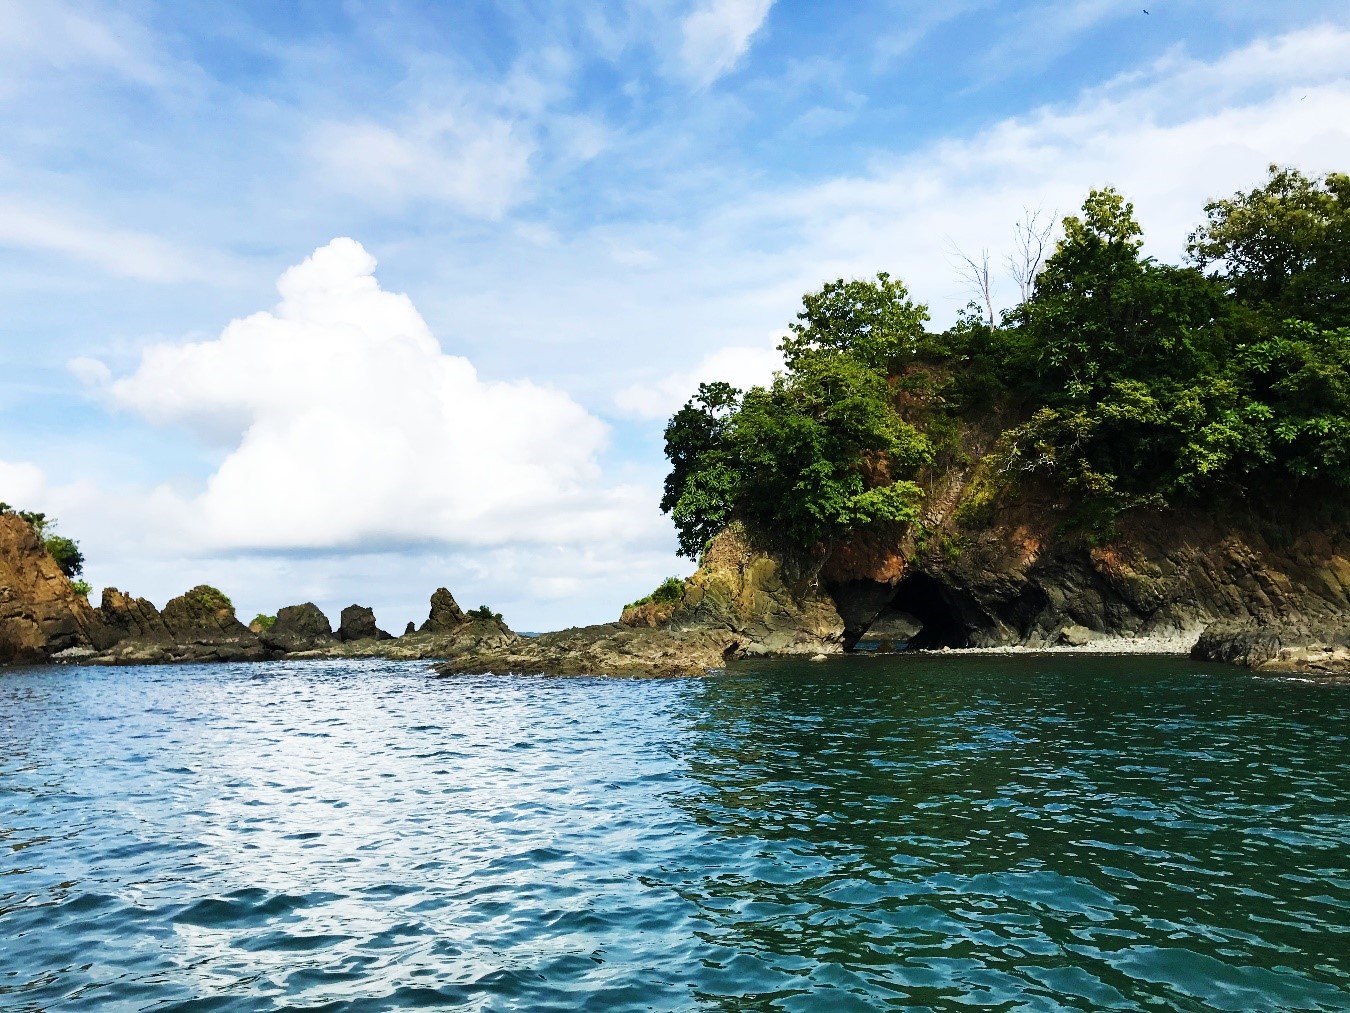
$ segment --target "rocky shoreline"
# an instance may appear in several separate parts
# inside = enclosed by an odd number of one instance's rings
[[[1183,655],[1275,673],[1321,675],[1350,673],[1350,541],[1319,533],[1280,547],[1247,532],[1224,534],[1179,525],[1144,527],[1106,550],[1058,544],[1023,514],[1000,517],[965,542],[962,552],[933,553],[905,534],[888,541],[874,532],[812,561],[789,561],[753,543],[736,525],[716,538],[675,599],[627,608],[618,622],[523,637],[497,618],[463,611],[446,587],[432,594],[426,621],[396,637],[379,628],[372,609],[355,604],[343,610],[337,629],[313,602],[283,607],[268,628],[249,628],[238,619],[227,597],[201,585],[158,608],[146,600],[107,587],[96,609],[77,593],[25,523],[13,515],[0,517],[0,664],[82,663],[116,665],[315,658],[378,657],[435,662],[438,673],[664,676],[699,675],[745,657],[822,658],[868,647],[1009,653],[1032,650]],[[934,512],[926,520],[926,532],[955,530],[950,518]],[[951,515],[958,496],[946,500]]]

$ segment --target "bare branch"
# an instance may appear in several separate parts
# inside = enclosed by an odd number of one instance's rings
[[[995,326],[995,313],[992,300],[992,279],[990,267],[990,256],[987,249],[981,249],[978,260],[973,258],[952,243],[951,250],[958,263],[958,270],[961,277],[971,291],[984,306],[987,316],[987,323],[991,328]]]
[[[1021,300],[1025,303],[1034,294],[1035,280],[1046,258],[1055,224],[1055,217],[1052,213],[1045,221],[1042,209],[1032,210],[1024,207],[1023,219],[1014,226],[1016,251],[1007,258],[1011,273],[1020,290]]]

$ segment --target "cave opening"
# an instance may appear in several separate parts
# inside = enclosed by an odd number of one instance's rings
[[[910,637],[906,646],[910,649],[967,648],[971,645],[970,628],[964,617],[963,612],[953,595],[942,583],[925,573],[910,573],[896,587],[887,611],[909,614],[922,624],[922,628]]]

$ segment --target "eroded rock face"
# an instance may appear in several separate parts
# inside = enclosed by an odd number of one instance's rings
[[[795,573],[785,568],[784,563],[750,544],[743,530],[734,525],[715,538],[704,556],[700,569],[685,581],[685,593],[661,628],[676,632],[704,632],[724,634],[732,656],[805,655],[837,653],[842,648],[845,623],[833,600],[823,594],[813,572]]]
[[[470,620],[458,605],[450,591],[444,587],[440,587],[432,595],[430,601],[430,610],[428,618],[418,630],[422,633],[453,633]]]
[[[333,645],[336,641],[328,618],[313,602],[283,607],[277,613],[275,622],[259,636],[262,642],[270,648],[288,653],[312,651]]]
[[[337,634],[338,639],[344,642],[364,640],[391,640],[391,635],[377,627],[373,609],[354,604],[343,609]]]
[[[1165,511],[1140,509],[1118,517],[1112,538],[1094,545],[1072,531],[1066,505],[1050,490],[1023,487],[1013,496],[987,503],[976,523],[964,506],[981,494],[978,470],[987,463],[949,474],[936,483],[921,525],[911,530],[878,528],[863,532],[833,548],[820,568],[820,586],[834,598],[847,621],[846,646],[867,632],[870,609],[897,609],[914,614],[924,625],[911,647],[1085,644],[1107,637],[1139,638],[1190,646],[1214,621],[1249,627],[1334,624],[1350,619],[1350,525],[1331,490],[1280,499],[1281,492],[1225,510],[1209,502],[1195,501]]]
[[[273,653],[237,617],[229,599],[218,590],[207,585],[200,585],[173,599],[158,613],[148,601],[127,596],[113,589],[105,595],[102,611],[114,620],[119,631],[128,634],[108,650],[93,660],[114,664],[145,664],[183,662],[261,660]]]
[[[169,639],[172,635],[160,611],[148,600],[123,593],[115,587],[108,587],[103,590],[99,611],[104,624],[111,630],[115,631],[117,641],[133,638]]]
[[[40,663],[63,651],[74,649],[92,650],[109,644],[113,635],[104,628],[97,613],[83,596],[78,594],[27,523],[14,513],[0,514],[0,664],[23,664]]]

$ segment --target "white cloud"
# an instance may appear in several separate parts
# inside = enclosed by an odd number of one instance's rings
[[[691,369],[678,372],[654,381],[626,386],[615,393],[613,402],[622,414],[635,418],[665,419],[682,406],[697,390],[700,383],[720,380],[744,390],[757,385],[767,385],[775,372],[783,367],[782,354],[772,347],[732,346],[710,353]]]
[[[143,232],[106,225],[65,212],[34,207],[32,201],[0,200],[0,245],[29,250],[57,253],[94,265],[112,276],[159,283],[204,280],[218,281],[232,269],[217,259],[212,263],[161,238]]]
[[[25,462],[12,462],[0,461],[0,502],[6,503],[14,509],[33,510],[46,510],[47,481],[43,471],[35,465]]]
[[[505,119],[440,113],[418,116],[398,130],[368,121],[327,123],[312,133],[311,148],[320,165],[325,185],[340,192],[401,202],[411,199],[426,198],[446,203],[468,214],[489,219],[499,217],[519,200],[529,176],[529,163],[535,145],[518,127]]]
[[[680,55],[686,74],[700,86],[707,86],[733,69],[748,49],[752,39],[762,26],[774,0],[705,0],[683,20]]]
[[[17,86],[35,66],[66,73],[81,66],[106,70],[145,85],[162,83],[163,74],[144,50],[142,31],[132,22],[122,19],[105,23],[60,0],[44,0],[40,4],[22,0],[0,0],[0,94]]]
[[[178,499],[178,523],[197,551],[374,548],[430,544],[574,543],[651,537],[656,527],[650,489],[605,486],[596,460],[608,437],[604,425],[561,392],[525,381],[484,382],[466,358],[444,354],[408,297],[383,291],[374,276],[375,259],[352,239],[336,239],[281,276],[277,309],[233,321],[214,341],[149,347],[135,372],[106,386],[105,397],[157,424],[190,428],[232,447],[199,496]],[[78,371],[97,382],[100,371],[82,361]]]

